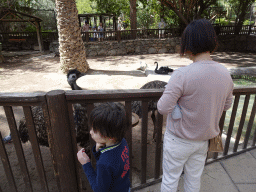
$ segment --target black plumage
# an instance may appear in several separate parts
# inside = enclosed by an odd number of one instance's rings
[[[150,100],[148,103],[148,112],[151,112],[151,118],[153,122],[154,126],[154,136],[153,136],[155,139],[156,123],[155,111],[157,111],[157,100]],[[156,80],[147,83],[140,88],[141,89],[164,89],[167,84],[167,83],[163,81]],[[132,104],[132,112],[137,114],[141,119],[142,115],[142,101],[132,101],[131,106]]]
[[[70,69],[67,75],[67,80],[69,84],[70,85],[72,90],[82,90],[82,88],[77,85],[76,82],[77,79],[84,75],[85,74],[83,74],[76,69],[72,69],[71,71]]]
[[[74,109],[73,114],[75,126],[76,136],[76,140],[77,142],[81,147],[85,148],[87,154],[89,154],[90,150],[89,131],[87,123],[88,121],[87,112],[86,108],[82,106],[79,104],[74,104]],[[47,129],[44,118],[43,113],[42,107],[40,106],[33,106],[32,109],[32,113],[34,121],[35,129],[39,145],[45,146],[49,147],[49,145]],[[19,132],[20,138],[23,143],[25,143],[30,140],[28,133],[28,129],[26,123],[25,117],[23,117],[19,122],[18,130]]]
[[[168,74],[169,72],[173,72],[173,69],[169,68],[168,66],[166,67],[160,67],[158,70],[158,62],[153,63],[156,65],[155,72],[155,73],[160,74]]]

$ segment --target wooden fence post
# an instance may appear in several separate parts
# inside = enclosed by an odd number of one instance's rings
[[[116,31],[117,33],[117,40],[120,44],[121,38],[121,31]]]
[[[86,38],[86,42],[89,42],[89,32],[85,32]]]
[[[65,92],[62,90],[55,90],[47,93],[46,96],[48,107],[50,120],[52,131],[52,140],[49,141],[50,146],[54,146],[51,151],[53,158],[56,162],[55,174],[58,175],[61,189],[58,191],[65,191],[79,192],[79,187],[78,180],[76,172],[76,167],[75,165],[77,160],[74,154],[72,143],[72,134],[71,134],[69,118],[67,102],[65,96]]]

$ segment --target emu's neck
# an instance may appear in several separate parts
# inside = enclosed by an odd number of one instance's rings
[[[81,86],[80,88],[76,83],[75,83],[71,84],[72,91],[73,90],[82,90]]]

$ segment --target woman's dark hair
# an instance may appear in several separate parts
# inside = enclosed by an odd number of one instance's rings
[[[116,139],[116,141],[120,142],[124,137],[126,130],[127,126],[126,125],[126,119],[125,110],[123,105],[119,103],[109,102],[105,103],[103,103],[98,106],[94,108],[90,114],[89,121],[89,125],[95,132],[99,132],[102,136]]]
[[[188,51],[189,51],[194,55],[205,52],[210,51],[211,54],[217,47],[217,37],[214,28],[210,22],[208,20],[204,19],[198,19],[200,20],[195,20],[190,23],[185,29],[182,35],[181,41],[181,45],[180,54],[183,55]]]

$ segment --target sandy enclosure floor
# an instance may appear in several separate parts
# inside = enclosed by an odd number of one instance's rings
[[[90,69],[81,83],[84,89],[94,90],[103,89],[138,89],[147,82],[154,80],[160,80],[167,81],[171,76],[162,76],[152,75],[146,76],[143,71],[137,70],[140,66],[140,62],[148,64],[148,70],[154,70],[155,66],[153,62],[157,61],[160,66],[168,66],[174,69],[188,65],[192,62],[186,58],[182,58],[177,54],[155,54],[151,55],[115,56],[108,57],[88,58]],[[0,64],[0,82],[1,92],[32,92],[41,91],[46,92],[57,89],[69,90],[71,89],[67,82],[66,75],[60,69],[60,65],[59,58],[52,53],[26,52],[3,52],[6,62]],[[215,53],[212,58],[228,68],[237,67],[247,67],[255,66],[256,62],[256,54],[229,53]],[[140,158],[142,153],[139,149],[141,145],[141,128],[139,124],[133,128],[133,165],[132,169],[133,175],[133,184],[140,182],[139,175],[141,171]],[[40,183],[35,164],[30,142],[23,144],[23,148],[27,163],[33,187],[35,191],[41,191]],[[25,187],[15,151],[14,145],[11,143],[5,145],[15,178],[17,186],[21,191],[25,191]],[[147,179],[152,178],[154,173],[154,162],[155,144],[152,140],[153,130],[153,126],[149,113],[148,132],[148,148]],[[49,185],[50,191],[56,191],[56,184],[54,177],[49,148],[45,147],[41,147],[47,179]],[[3,137],[9,135],[9,128],[5,116],[4,110],[0,106],[0,130]],[[2,191],[9,191],[9,187],[3,170],[2,162],[0,162],[0,184]],[[14,112],[17,124],[24,115],[21,107],[14,107]],[[86,185],[88,190],[88,184],[84,184]]]

